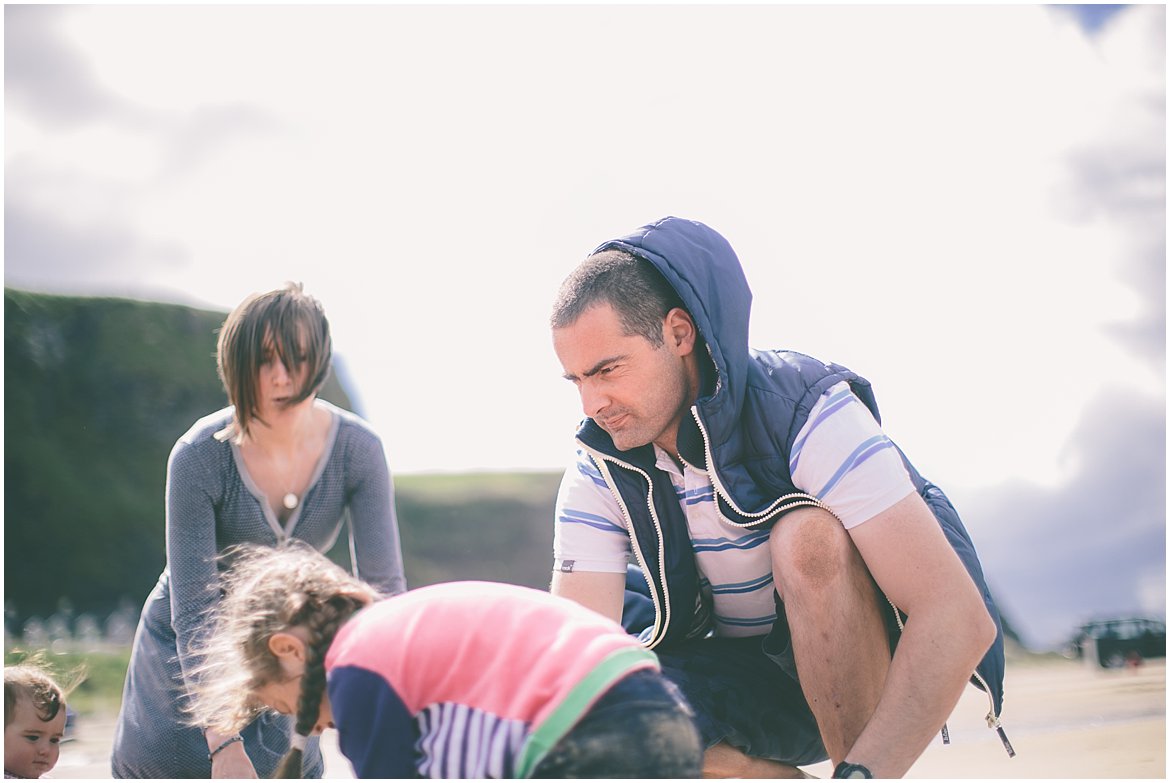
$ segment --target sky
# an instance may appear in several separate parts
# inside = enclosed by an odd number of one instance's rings
[[[754,347],[794,349],[846,365],[874,383],[886,430],[963,511],[1006,612],[1034,644],[1056,644],[1081,613],[1165,612],[1165,7],[1148,5],[1099,10],[1034,5],[658,6],[512,5],[5,6],[5,285],[68,294],[127,296],[228,310],[249,294],[296,279],[323,301],[333,329],[339,368],[360,412],[383,434],[395,473],[564,468],[580,406],[552,351],[547,322],[552,296],[567,273],[599,243],[669,214],[699,220],[724,234],[739,254],[754,295],[751,337]],[[1076,576],[1094,568],[1110,573],[1105,586]],[[1055,592],[1086,592],[1055,612]]]

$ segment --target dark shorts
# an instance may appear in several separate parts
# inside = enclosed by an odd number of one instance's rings
[[[825,760],[827,756],[816,721],[806,701],[798,680],[785,671],[792,668],[790,647],[776,656],[768,653],[769,637],[699,639],[655,649],[666,677],[678,686],[695,712],[695,721],[706,747],[725,741],[751,756],[771,759],[793,765],[810,764]]]
[[[662,664],[662,673],[680,689],[695,712],[695,722],[708,748],[722,740],[752,756],[797,765],[824,762],[828,755],[818,727],[800,684],[783,601],[773,592],[776,603],[776,620],[767,636],[736,639],[709,637],[653,648]],[[892,651],[899,636],[897,621],[892,611],[883,613]],[[639,599],[626,589],[626,605]]]
[[[710,637],[655,647],[665,676],[680,688],[695,713],[695,721],[706,747],[725,741],[750,756],[770,759],[793,765],[813,764],[828,759],[817,724],[800,685],[783,603],[774,592],[777,618],[769,635],[744,638]],[[623,623],[632,634],[654,622],[653,608],[641,572],[631,571],[627,579]],[[897,637],[897,627],[891,612],[885,612],[892,646]]]
[[[703,748],[686,703],[673,685],[656,671],[642,670],[629,674],[611,687],[537,765],[532,774],[533,778],[698,778],[701,772]]]

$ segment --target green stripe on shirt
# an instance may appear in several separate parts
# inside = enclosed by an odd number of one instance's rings
[[[573,687],[563,700],[540,725],[536,727],[524,745],[515,768],[515,778],[529,778],[538,764],[559,741],[573,728],[600,696],[626,675],[637,670],[647,668],[648,662],[658,669],[657,655],[643,647],[630,647],[612,652],[593,668],[590,673]]]

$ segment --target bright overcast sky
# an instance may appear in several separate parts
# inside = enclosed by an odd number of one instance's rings
[[[299,279],[324,302],[358,409],[384,434],[394,471],[562,468],[580,410],[552,350],[545,319],[558,282],[599,242],[668,214],[701,220],[725,234],[740,255],[755,296],[751,335],[755,347],[788,347],[847,365],[873,381],[888,431],[928,476],[968,494],[1008,481],[1060,488],[1078,469],[1070,442],[1103,396],[1165,407],[1165,7],[1128,7],[1090,31],[1072,13],[1042,6],[183,6],[6,6],[6,285],[41,290],[133,296],[229,309],[249,293]]]
[[[597,243],[669,213],[704,221],[726,235],[740,254],[756,296],[751,336],[756,347],[790,347],[847,365],[874,381],[890,432],[931,472],[973,487],[1017,475],[1054,483],[1061,475],[1061,450],[1088,400],[1107,382],[1161,395],[1163,367],[1126,349],[1109,331],[1142,313],[1142,293],[1125,274],[1136,246],[1153,240],[1151,214],[1113,214],[1097,189],[1098,168],[1149,167],[1162,155],[1160,107],[1149,102],[1164,91],[1163,11],[1132,8],[1091,38],[1070,15],[1039,6],[953,7],[472,7],[146,6],[8,7],[9,46],[6,137],[8,285],[143,296],[230,308],[249,292],[300,279],[325,305],[363,413],[384,433],[397,471],[562,466],[579,409],[550,348],[546,311],[559,280]],[[25,247],[26,222],[50,223],[54,246]],[[1042,406],[1026,403],[1018,391],[1034,383],[1044,389]],[[1162,182],[1134,180],[1137,197]]]

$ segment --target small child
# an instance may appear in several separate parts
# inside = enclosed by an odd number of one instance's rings
[[[454,582],[428,586],[380,600],[372,589],[309,548],[295,545],[275,549],[249,548],[236,553],[213,632],[200,651],[204,659],[192,708],[192,722],[231,734],[265,708],[296,716],[296,736],[277,777],[299,777],[303,737],[331,726],[339,731],[339,746],[359,778],[654,777],[699,777],[702,747],[689,710],[674,687],[660,673],[656,657],[617,624],[569,600],[517,585],[481,582]]]
[[[64,694],[60,686],[42,669],[28,663],[4,667],[5,717],[4,754],[5,778],[38,778],[51,770],[59,760],[60,744],[64,733],[67,713]]]

